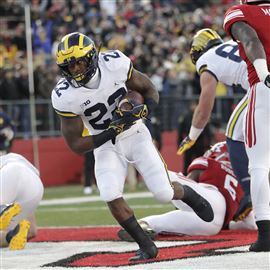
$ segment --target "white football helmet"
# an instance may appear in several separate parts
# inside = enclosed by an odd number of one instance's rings
[[[211,147],[210,149],[205,152],[203,156],[207,158],[211,158],[218,161],[230,162],[229,155],[226,143],[224,140],[223,142],[219,142],[212,146]]]

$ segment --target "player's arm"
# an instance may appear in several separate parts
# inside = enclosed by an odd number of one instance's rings
[[[203,130],[206,125],[208,122],[214,105],[216,94],[217,79],[210,73],[206,71],[201,74],[200,79],[201,93],[200,95],[198,104],[194,112],[192,120],[192,126],[198,129]],[[192,139],[196,140],[197,139],[200,134],[196,134],[197,136],[192,137]]]
[[[209,120],[214,104],[216,93],[217,80],[215,76],[213,76],[209,71],[205,71],[201,74],[200,79],[201,93],[199,99],[198,105],[195,109],[192,120],[192,125],[190,129],[189,134],[180,144],[177,152],[178,156],[182,154],[193,146],[205,127]]]
[[[75,117],[64,117],[59,115],[60,119],[61,126],[61,130],[66,142],[71,149],[73,151],[78,154],[82,154],[92,150],[100,146],[106,142],[115,138],[118,133],[114,128],[110,128],[104,131],[97,135],[93,135],[85,137],[82,136],[84,127],[84,124],[79,116]]]
[[[231,33],[234,38],[238,41],[240,41],[243,47],[248,58],[253,64],[255,68],[260,81],[264,82],[270,88],[270,77],[267,65],[266,56],[264,48],[258,36],[256,31],[250,26],[246,23],[241,21],[236,21],[231,27]]]
[[[154,85],[149,78],[149,77],[144,74],[133,68],[130,78],[127,80],[126,84],[127,88],[141,93],[142,94],[144,98],[144,102],[147,106],[149,113],[155,108],[159,101],[159,95]]]

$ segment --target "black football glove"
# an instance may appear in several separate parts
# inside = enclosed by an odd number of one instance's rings
[[[133,116],[134,118],[135,116],[136,120],[141,119],[147,119],[148,113],[148,109],[146,104],[139,104],[141,105],[134,106],[134,107],[130,112]]]
[[[117,134],[117,135],[130,128],[133,124],[136,119],[128,112],[122,112],[121,110],[117,109],[116,109],[113,114],[113,117],[109,127],[110,128],[114,129]]]
[[[147,106],[144,104],[143,104],[135,106],[132,110],[127,111],[123,111],[119,109],[116,109],[113,114],[112,122],[110,123],[109,128],[111,128],[115,130],[117,134],[119,134],[128,129],[138,120],[141,119],[147,119],[148,111]]]

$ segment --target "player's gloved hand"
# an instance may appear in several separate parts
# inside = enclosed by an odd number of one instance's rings
[[[195,140],[191,140],[188,135],[180,144],[177,152],[177,155],[181,155],[186,151],[192,147],[195,143],[196,142]]]
[[[265,85],[269,88],[270,88],[270,74],[268,74],[265,79],[264,82]]]
[[[133,124],[136,119],[136,118],[131,115],[130,113],[126,112],[122,112],[121,110],[117,109],[116,109],[113,114],[113,117],[109,127],[110,128],[114,129],[117,135],[130,128]]]
[[[146,104],[142,104],[134,106],[132,110],[130,111],[129,111],[132,115],[133,116],[137,119],[135,120],[142,119],[147,119],[147,117],[149,112]]]

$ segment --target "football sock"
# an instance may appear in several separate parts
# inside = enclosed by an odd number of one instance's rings
[[[268,240],[270,243],[270,220],[261,220],[256,222],[258,229],[259,234],[259,238],[261,238],[263,240]]]
[[[251,251],[258,252],[263,252],[270,251],[270,220],[262,220],[256,222],[258,229],[258,240],[250,246],[249,250]]]
[[[143,230],[139,224],[133,214],[131,217],[124,221],[119,224],[131,235],[131,237],[139,244],[140,248],[146,248],[155,245],[151,239]]]

